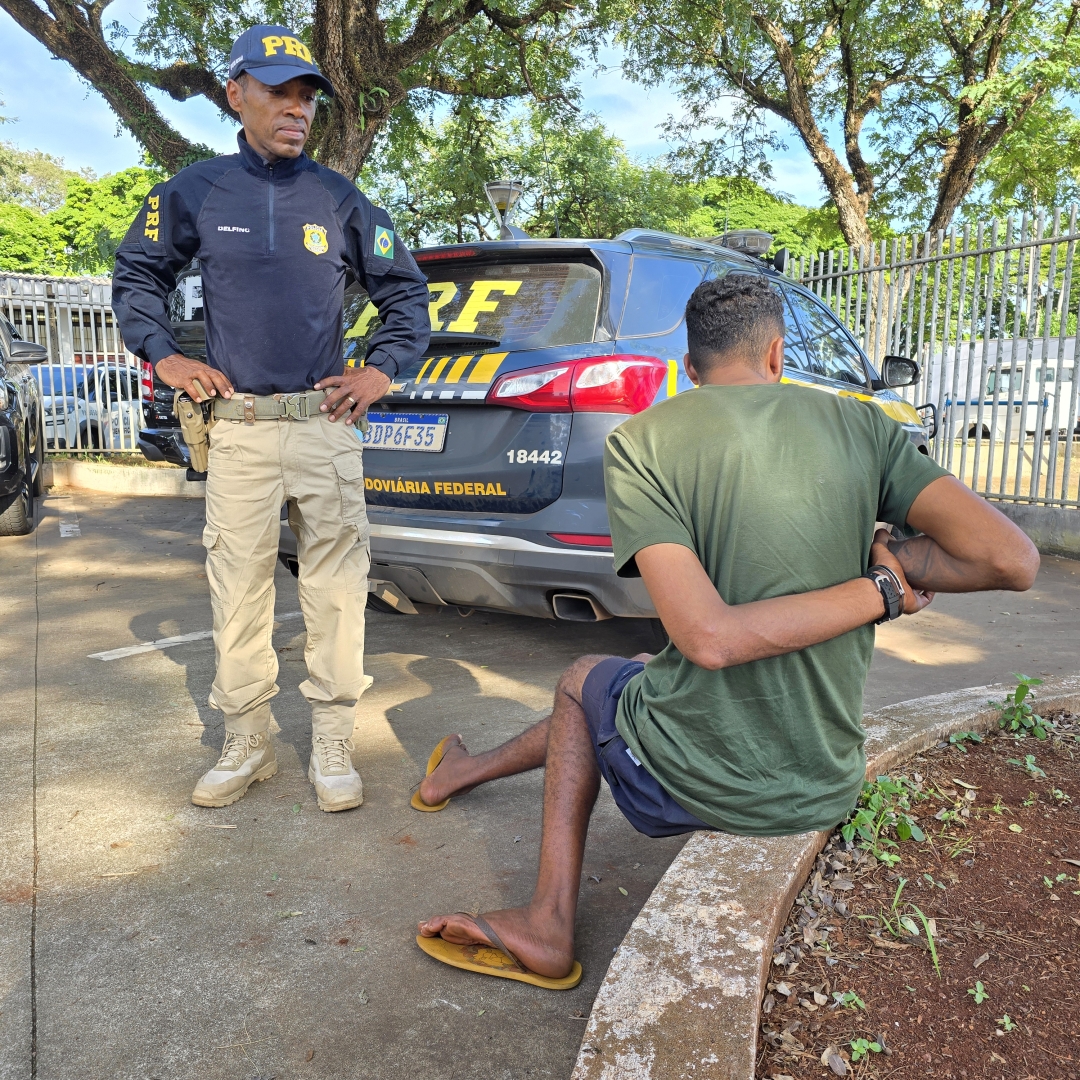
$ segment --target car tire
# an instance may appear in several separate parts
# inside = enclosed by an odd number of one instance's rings
[[[22,485],[10,504],[0,514],[0,536],[20,536],[29,534],[33,527],[33,511],[34,507],[33,496],[29,482],[25,481]]]
[[[96,424],[88,424],[80,432],[81,449],[99,449],[101,445],[100,431]]]

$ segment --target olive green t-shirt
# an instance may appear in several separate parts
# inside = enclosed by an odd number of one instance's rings
[[[947,472],[916,450],[903,427],[873,404],[790,383],[745,386],[705,386],[684,392],[626,421],[609,435],[605,452],[605,480],[616,570],[624,576],[637,573],[634,554],[650,545],[675,542],[694,551],[725,602],[732,605],[824,588],[861,576],[866,570],[876,520],[902,525],[917,494]],[[682,807],[717,828],[737,834],[778,835],[832,828],[854,807],[864,775],[862,693],[875,641],[872,624],[800,651],[712,672],[695,665],[670,643],[623,689],[615,724],[632,752]]]

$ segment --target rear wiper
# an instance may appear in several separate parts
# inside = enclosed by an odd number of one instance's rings
[[[489,336],[466,332],[444,331],[433,331],[430,336],[430,345],[439,347],[452,346],[467,343],[471,346],[482,347],[496,346],[500,345],[500,340]]]

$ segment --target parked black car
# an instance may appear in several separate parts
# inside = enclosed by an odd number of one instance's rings
[[[0,536],[25,535],[32,530],[34,518],[34,499],[41,491],[44,442],[41,429],[41,411],[38,385],[27,366],[47,360],[47,351],[43,346],[21,340],[9,322],[0,315]]]

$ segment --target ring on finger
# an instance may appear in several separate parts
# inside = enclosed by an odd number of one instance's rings
[[[347,398],[351,405],[355,406],[356,404],[356,399],[350,395]]]

